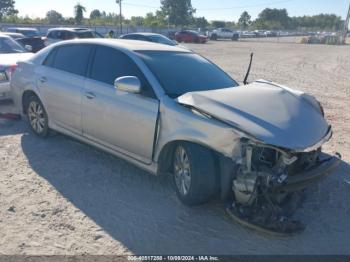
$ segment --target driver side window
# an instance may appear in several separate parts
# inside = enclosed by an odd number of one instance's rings
[[[113,48],[101,46],[98,46],[95,53],[94,60],[92,64],[89,76],[90,78],[113,86],[116,78],[124,76],[134,76],[138,77],[141,83],[142,89],[142,95],[152,98],[156,98],[156,97],[152,88],[143,74],[135,63],[125,54]]]

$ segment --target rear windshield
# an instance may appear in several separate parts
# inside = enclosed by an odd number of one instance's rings
[[[204,58],[194,53],[182,52],[154,51],[138,51],[138,54],[158,79],[167,95],[174,98],[189,92],[211,90],[227,88],[238,86],[237,82],[235,81],[217,66]]]

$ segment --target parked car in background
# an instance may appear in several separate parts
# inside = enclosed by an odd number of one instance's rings
[[[8,27],[7,32],[20,33],[24,35],[26,37],[41,37],[41,35],[38,29],[34,28],[19,28],[15,27],[13,28],[9,28]]]
[[[10,37],[15,40],[22,38],[26,38],[25,37],[24,35],[20,33],[4,32],[0,32],[1,34],[6,35]]]
[[[256,36],[256,34],[254,32],[250,31],[244,31],[240,32],[240,38],[255,38]]]
[[[255,30],[252,32],[256,35],[254,36],[258,38],[261,37],[265,37],[265,31],[263,30]]]
[[[151,42],[168,45],[173,46],[175,46],[179,44],[175,41],[170,39],[163,35],[154,33],[132,33],[130,34],[123,35],[119,38],[124,39],[133,40],[137,40]]]
[[[9,36],[4,34],[0,33],[0,99],[6,99],[11,98],[10,80],[13,72],[17,65],[17,61],[26,59],[31,58],[33,54],[24,49],[24,48]]]
[[[266,37],[276,37],[277,36],[277,32],[273,31],[266,31],[265,34]]]
[[[184,31],[177,32],[175,35],[175,40],[180,43],[182,42],[189,43],[206,43],[208,40],[207,36],[203,35],[201,35],[197,32],[193,30],[182,30]]]
[[[175,40],[175,36],[177,32],[178,31],[168,31],[168,38],[172,40]]]
[[[54,43],[62,41],[74,39],[91,38],[96,38],[96,33],[93,31],[89,29],[85,28],[54,28],[48,30],[47,35],[44,40],[45,47],[46,46],[48,46]]]
[[[31,37],[28,37],[24,38],[20,38],[15,40],[20,44],[25,47],[26,46],[32,46],[31,51],[35,53],[46,47],[45,46],[44,39],[41,37],[37,37],[29,38]]]
[[[219,28],[212,31],[213,32],[208,32],[208,37],[212,40],[225,39],[229,39],[233,41],[238,41],[239,37],[239,33],[237,32],[235,32],[229,29],[223,28]]]
[[[43,38],[41,37],[39,32],[37,29],[33,28],[8,28],[6,34],[13,38],[14,39],[24,47],[26,46],[30,46],[32,47],[31,51],[35,53],[45,47]]]

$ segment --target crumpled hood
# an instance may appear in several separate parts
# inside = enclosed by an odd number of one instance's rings
[[[31,58],[34,54],[32,53],[13,53],[9,54],[0,54],[0,68],[2,67],[6,67],[11,65],[15,65],[18,61],[23,61]]]
[[[293,150],[302,150],[314,145],[324,138],[329,129],[329,125],[316,107],[303,97],[303,93],[279,86],[269,82],[257,81],[248,85],[218,90],[187,93],[177,98],[178,103],[191,106],[225,122],[251,135],[262,142],[272,145]]]

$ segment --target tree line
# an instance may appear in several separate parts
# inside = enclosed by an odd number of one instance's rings
[[[209,21],[204,17],[195,17],[196,9],[192,7],[191,0],[160,0],[160,9],[154,12],[150,12],[143,16],[134,16],[129,19],[122,17],[123,24],[134,27],[145,26],[143,27],[162,28],[168,27],[197,28],[206,29],[222,27],[245,30],[255,30],[259,29],[270,30],[329,30],[336,31],[341,29],[344,22],[341,17],[333,14],[323,14],[308,16],[290,17],[286,9],[276,9],[266,8],[260,12],[257,18],[253,21],[247,11],[243,11],[238,21]],[[15,8],[15,0],[0,0],[0,22],[10,23],[33,24],[76,25],[110,25],[108,26],[118,25],[119,21],[119,15],[112,12],[107,12],[96,9],[87,14],[84,6],[78,3],[74,6],[74,17],[66,17],[54,10],[49,10],[44,18],[38,18],[22,17],[18,16],[18,12]]]

